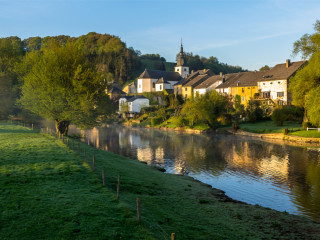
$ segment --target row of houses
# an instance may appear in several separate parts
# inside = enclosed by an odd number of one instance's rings
[[[147,69],[139,76],[137,81],[130,84],[121,89],[121,86],[114,85],[109,89],[108,93],[111,98],[119,99],[119,110],[123,111],[124,105],[131,112],[139,112],[141,108],[149,106],[149,100],[141,95],[146,92],[162,92],[165,94],[170,94],[181,95],[186,99],[207,93],[214,90],[222,94],[226,94],[235,97],[240,95],[241,103],[247,106],[250,100],[254,99],[260,101],[265,105],[289,105],[291,101],[290,94],[288,90],[290,82],[290,78],[301,68],[305,65],[306,61],[291,62],[289,59],[284,63],[278,64],[266,71],[254,71],[225,74],[221,73],[217,75],[209,69],[200,70],[189,73],[189,67],[185,64],[182,42],[174,72],[168,71],[155,70]],[[119,96],[123,96],[127,94],[135,94],[135,96],[127,96],[119,98]]]
[[[285,105],[290,104],[291,99],[288,90],[289,84],[289,80],[299,69],[303,67],[306,61],[291,62],[288,58],[285,63],[278,64],[267,71],[254,71],[225,74],[221,73],[217,75],[210,70],[205,69],[189,73],[189,68],[184,61],[183,48],[181,44],[181,49],[174,72],[146,69],[139,77],[137,81],[137,93],[150,92],[158,92],[173,93],[176,95],[181,95],[186,99],[197,95],[201,95],[214,90],[224,94],[228,94],[234,97],[237,95],[241,97],[241,103],[245,105],[252,99],[259,100],[268,105],[277,105],[275,104]]]

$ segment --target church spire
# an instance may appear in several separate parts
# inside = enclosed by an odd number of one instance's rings
[[[180,53],[183,54],[183,50],[182,37],[181,39],[181,46]]]

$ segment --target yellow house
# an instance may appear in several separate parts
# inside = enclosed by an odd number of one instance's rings
[[[235,80],[230,86],[229,94],[230,94],[234,97],[237,95],[239,95],[241,99],[241,104],[245,104],[245,108],[248,105],[249,101],[254,99],[255,98],[255,94],[258,94],[258,81],[264,76],[262,75],[266,72],[260,71],[254,71],[250,72],[245,72],[242,74],[237,78]]]
[[[189,98],[193,96],[194,88],[206,80],[210,77],[214,75],[214,74],[211,70],[205,69],[204,70],[200,70],[196,72],[191,74],[190,77],[187,78],[185,82],[181,87],[181,93],[184,98]]]

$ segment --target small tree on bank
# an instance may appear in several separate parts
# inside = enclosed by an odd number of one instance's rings
[[[95,125],[97,117],[101,112],[103,105],[106,105],[108,99],[105,93],[105,84],[101,75],[96,72],[94,66],[89,64],[84,54],[75,43],[70,40],[64,45],[60,45],[55,41],[51,42],[49,47],[44,48],[39,51],[29,52],[26,56],[22,64],[18,67],[18,71],[23,77],[24,84],[22,88],[22,96],[19,102],[25,108],[45,118],[54,120],[56,124],[56,131],[66,135],[70,122],[82,127],[89,127]]]

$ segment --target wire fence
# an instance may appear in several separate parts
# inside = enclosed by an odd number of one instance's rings
[[[39,132],[40,134],[49,135],[62,142],[72,151],[80,157],[89,167],[94,174],[100,179],[102,186],[106,187],[110,191],[115,193],[118,200],[120,200],[121,192],[121,185],[125,185],[125,183],[119,174],[116,179],[112,179],[106,175],[106,170],[104,167],[97,164],[97,156],[95,146],[95,142],[91,142],[89,138],[87,143],[84,143],[78,140],[67,135],[62,134],[49,127],[45,127],[36,125],[32,123],[25,123],[21,121],[10,121],[11,124],[17,124],[24,127],[28,128],[35,132]],[[163,229],[159,224],[154,223],[154,221],[142,213],[144,213],[143,206],[143,202],[140,198],[136,198],[137,221],[142,223],[148,228],[154,232],[157,232],[157,238],[165,240],[169,239],[174,240],[176,239],[176,234],[172,233],[170,234]],[[91,149],[87,149],[88,147],[84,145],[87,145],[94,147]],[[133,209],[129,203],[129,208]]]

